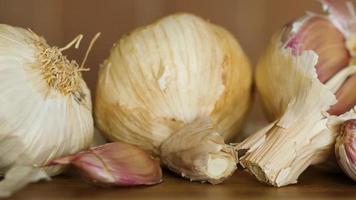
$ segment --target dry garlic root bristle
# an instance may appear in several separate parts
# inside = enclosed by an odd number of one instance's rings
[[[221,182],[223,178],[231,173],[230,166],[230,156],[224,157],[222,151],[226,148],[222,143],[223,139],[229,140],[236,134],[250,104],[250,93],[252,77],[250,65],[246,56],[236,40],[229,32],[194,15],[181,13],[165,17],[152,24],[136,30],[120,39],[112,49],[110,56],[104,63],[100,70],[96,96],[95,114],[97,125],[111,141],[122,141],[136,145],[157,155],[164,155],[166,164],[175,171],[193,180],[216,182]],[[206,117],[210,119],[218,134],[210,132],[202,144],[196,146],[192,153],[200,152],[200,155],[188,155],[200,163],[193,163],[187,159],[182,162],[173,163],[172,159],[173,155],[165,151],[173,151],[166,146],[169,142],[177,150],[186,148],[176,141],[185,141],[195,137],[187,130],[175,135],[186,126],[191,126],[194,120]],[[188,153],[177,151],[174,157],[184,160]],[[217,143],[211,142],[209,138],[215,139],[221,137]],[[186,164],[187,171],[182,169],[182,164]],[[210,144],[212,149],[206,147]],[[198,141],[193,140],[196,145]]]
[[[276,186],[281,186],[296,183],[299,176],[308,166],[320,163],[326,160],[330,157],[337,133],[337,129],[343,121],[355,117],[354,107],[356,103],[356,97],[354,92],[356,67],[353,62],[353,54],[350,50],[355,43],[350,38],[353,33],[356,19],[350,6],[343,1],[331,1],[322,1],[329,6],[330,16],[325,16],[314,14],[309,14],[286,27],[272,38],[271,44],[258,62],[256,74],[257,87],[261,95],[264,106],[268,116],[274,122],[254,135],[248,138],[237,146],[237,150],[247,149],[247,153],[240,158],[241,164],[245,167],[261,181]],[[330,114],[338,115],[330,118]]]
[[[352,180],[356,181],[356,119],[352,119],[345,121],[341,128],[340,134],[337,138],[337,141],[335,145],[335,154],[337,158],[339,165],[344,171]]]
[[[213,126],[212,121],[208,119],[197,119],[190,124],[177,131],[172,136],[162,143],[160,148],[162,161],[167,167],[176,172],[181,174],[182,177],[188,178],[192,181],[207,181],[213,184],[221,183],[235,171],[237,160],[233,147],[224,143],[224,139],[216,130]]]
[[[38,50],[36,53],[36,58],[40,63],[40,69],[44,79],[45,79],[49,86],[59,91],[65,95],[72,93],[78,92],[80,88],[81,71],[86,71],[89,69],[80,68],[76,61],[70,61],[62,54],[62,50],[57,47],[51,47],[45,43],[45,41],[41,38],[37,37],[33,44]]]
[[[35,33],[31,32],[33,35],[33,41],[30,42],[37,50],[34,55],[38,63],[33,65],[33,70],[39,70],[43,77],[42,77],[47,83],[49,87],[54,89],[65,95],[71,94],[75,97],[78,102],[82,101],[85,96],[84,92],[82,90],[82,78],[81,71],[89,71],[89,69],[84,67],[85,62],[90,51],[92,46],[100,35],[98,32],[94,37],[91,42],[81,65],[79,66],[77,62],[74,60],[69,61],[66,56],[62,54],[63,51],[69,48],[74,44],[77,49],[81,40],[83,36],[81,35],[78,36],[66,46],[62,48],[55,47],[50,47],[43,38],[39,37]]]

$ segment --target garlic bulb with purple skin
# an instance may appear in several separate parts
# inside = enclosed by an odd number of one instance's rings
[[[356,117],[355,119],[347,120],[343,125],[341,129],[340,135],[337,137],[337,141],[335,147],[335,154],[340,167],[352,180],[356,181]]]
[[[323,0],[323,4],[329,11],[328,15],[315,14],[309,13],[305,16],[285,26],[281,31],[274,35],[269,46],[258,62],[256,73],[256,85],[259,92],[268,118],[274,122],[254,135],[251,136],[237,146],[237,149],[247,149],[246,153],[240,159],[240,163],[260,181],[276,186],[281,186],[296,183],[299,176],[308,166],[324,162],[331,155],[337,133],[336,129],[344,121],[355,117],[356,93],[355,94],[356,80],[355,52],[356,46],[356,19],[352,5],[346,1],[334,0]],[[334,118],[341,119],[336,124]]]
[[[82,174],[84,178],[97,185],[102,186],[123,186],[146,185],[152,185],[162,182],[162,174],[159,161],[151,157],[149,154],[135,146],[126,143],[118,142],[105,144],[73,155],[67,156],[50,161],[46,166],[50,166],[73,165]]]

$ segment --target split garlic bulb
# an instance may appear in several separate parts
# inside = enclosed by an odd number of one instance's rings
[[[236,40],[228,31],[191,14],[175,14],[164,18],[150,25],[138,29],[120,39],[111,50],[111,55],[100,68],[96,97],[95,114],[97,125],[109,139],[114,141],[119,140],[137,145],[158,155],[163,151],[160,147],[169,137],[177,132],[187,131],[192,134],[191,128],[195,127],[191,122],[201,123],[204,119],[211,120],[211,125],[204,126],[210,134],[220,133],[217,135],[223,139],[231,139],[238,131],[250,104],[251,72],[249,61]],[[211,163],[210,151],[203,151],[202,159],[198,162],[202,167],[187,166],[190,174],[197,174],[193,171],[199,168],[204,171],[198,174],[210,174],[207,166]],[[187,141],[182,141],[199,147],[199,142],[207,142],[203,146],[210,146],[213,152],[223,151],[224,145],[207,140],[199,141],[193,138],[199,137],[185,137]],[[205,180],[220,179],[233,172],[229,164],[222,171],[207,178],[186,177],[194,180]],[[174,143],[170,140],[171,145],[162,146],[183,151],[190,151],[179,147],[173,147]],[[229,152],[221,161],[231,162],[233,155]],[[182,163],[176,163],[171,168],[179,173]],[[161,161],[168,166],[170,162],[169,156]],[[188,123],[192,127],[181,131]],[[176,152],[175,158],[182,156],[180,152]],[[214,132],[210,127],[215,126]],[[208,136],[212,138],[217,136]]]
[[[356,82],[355,50],[356,44],[356,18],[352,5],[340,0],[325,0],[321,2],[328,8],[329,15],[325,15],[309,13],[305,16],[287,25],[279,32],[274,35],[269,46],[260,59],[256,69],[256,84],[269,119],[274,122],[254,135],[248,138],[238,146],[238,149],[248,149],[247,153],[240,159],[241,164],[245,167],[261,181],[276,186],[281,186],[296,183],[299,176],[308,166],[320,163],[328,159],[332,152],[338,130],[343,121],[356,117],[356,98],[355,94]],[[337,123],[333,122],[338,118]]]
[[[0,170],[2,174],[15,165],[42,165],[51,160],[60,156],[75,153],[87,147],[91,144],[93,133],[93,123],[90,93],[81,75],[81,69],[76,62],[67,60],[62,54],[62,49],[49,46],[44,39],[32,32],[21,28],[0,24],[0,99]],[[60,172],[60,168],[50,168],[46,170],[49,175],[54,175]]]

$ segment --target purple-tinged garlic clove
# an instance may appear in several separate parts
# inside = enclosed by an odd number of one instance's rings
[[[70,164],[76,167],[84,177],[95,184],[106,186],[123,186],[146,185],[152,185],[162,182],[162,174],[159,161],[153,158],[146,152],[133,145],[121,142],[116,142],[114,143],[110,143],[89,149],[89,150],[81,152],[77,154],[68,156],[53,160],[48,165],[65,165]]]
[[[356,181],[356,119],[350,119],[352,120],[347,120],[343,125],[341,129],[341,132],[337,139],[335,146],[335,153],[338,163],[341,168],[352,180]]]
[[[348,111],[356,105],[356,94],[355,90],[356,86],[356,74],[348,78],[343,84],[340,88],[335,94],[338,101],[337,103],[332,106],[328,112],[333,115],[339,115],[344,113]]]
[[[350,60],[350,56],[345,44],[345,40],[343,34],[333,25],[331,21],[324,16],[318,15],[314,15],[312,16],[308,16],[293,23],[286,28],[283,34],[282,40],[285,44],[286,48],[291,48],[294,55],[299,55],[306,50],[312,50],[318,54],[318,61],[316,68],[319,80],[324,83],[340,70],[346,66]]]

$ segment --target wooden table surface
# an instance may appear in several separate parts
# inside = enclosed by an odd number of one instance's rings
[[[62,176],[56,177],[50,182],[43,182],[32,184],[11,197],[12,200],[40,200],[44,199],[48,200],[53,199],[57,200],[72,199],[77,199],[114,200],[118,199],[129,200],[127,199],[164,200],[170,199],[219,200],[232,199],[236,200],[249,199],[273,200],[284,199],[292,200],[295,199],[311,199],[315,200],[322,199],[345,199],[356,200],[356,184],[351,181],[342,174],[331,174],[315,169],[309,169],[300,178],[299,184],[281,188],[275,188],[264,185],[258,182],[251,176],[245,172],[241,171],[237,171],[232,177],[223,184],[217,185],[204,184],[193,182],[189,182],[174,175],[168,172],[165,172],[164,182],[158,185],[149,187],[143,187],[99,188],[86,183],[77,177],[69,176]]]

